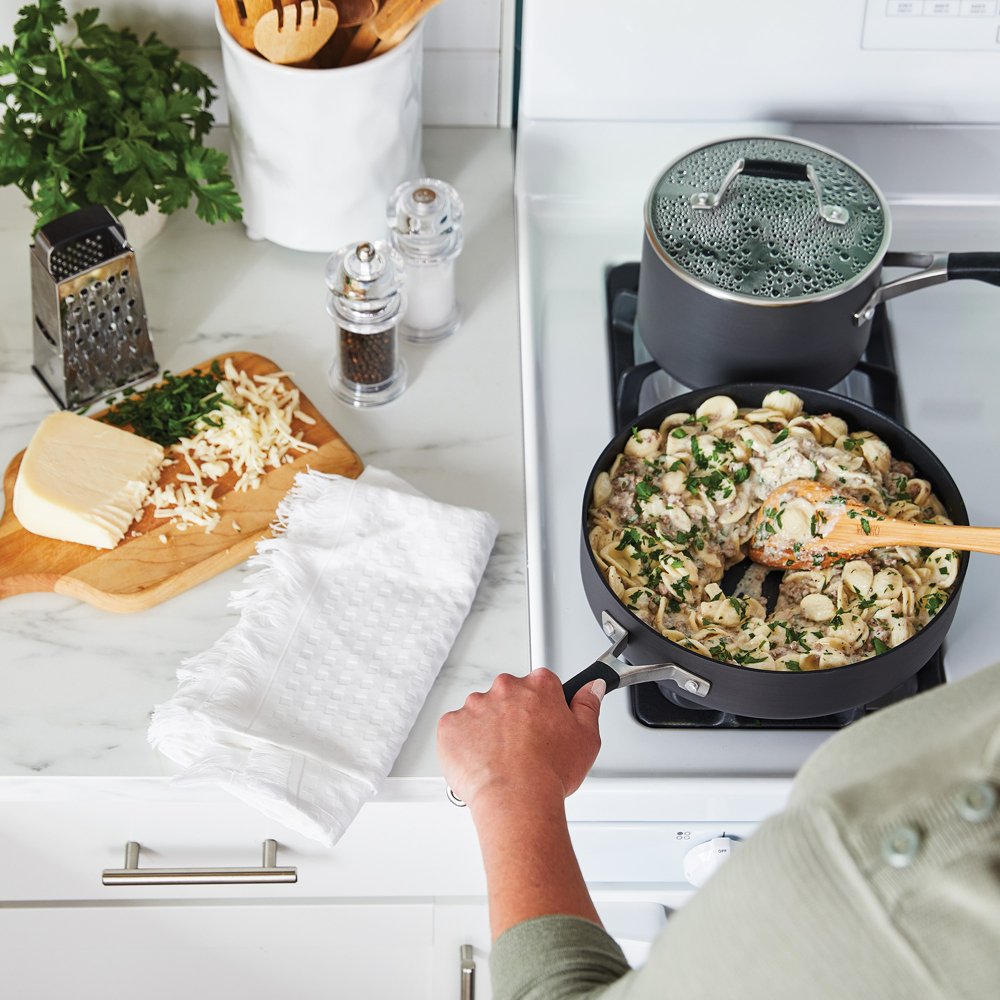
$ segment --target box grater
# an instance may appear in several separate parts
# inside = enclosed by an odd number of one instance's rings
[[[103,206],[89,206],[61,217],[40,228],[31,249],[31,269],[34,347],[33,370],[63,409],[84,407],[108,393],[146,379],[158,370],[148,329],[135,255],[119,220]]]

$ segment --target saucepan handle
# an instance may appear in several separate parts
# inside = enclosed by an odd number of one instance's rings
[[[971,253],[951,253],[947,259],[947,280],[966,279],[977,280],[1000,286],[1000,253],[988,252],[975,252]]]
[[[914,273],[876,287],[868,300],[854,316],[854,324],[859,326],[873,319],[876,307],[881,303],[922,288],[953,280],[968,279],[977,280],[1000,286],[1000,253],[992,252],[948,253],[908,252],[891,252],[886,254],[883,262],[886,267],[912,267],[921,269]]]

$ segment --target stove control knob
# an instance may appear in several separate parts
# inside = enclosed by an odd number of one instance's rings
[[[723,835],[691,848],[684,857],[684,876],[690,884],[699,887],[728,859],[738,844],[737,839]]]

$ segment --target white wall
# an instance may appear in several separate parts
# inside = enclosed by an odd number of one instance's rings
[[[613,18],[608,0],[523,0],[520,118],[547,120],[627,120],[640,121],[745,120],[1000,123],[1000,4],[992,0],[913,1],[904,7],[895,0],[636,0],[616,4]]]
[[[424,124],[485,126],[510,125],[511,112],[514,0],[446,0],[428,15],[425,34],[424,89]],[[116,26],[127,25],[142,37],[154,30],[165,41],[182,50],[183,57],[207,70],[220,84],[220,98],[212,108],[220,119],[226,120],[219,45],[214,25],[214,2],[205,0],[63,0],[68,12],[96,6],[102,11],[101,20]],[[26,0],[0,0],[0,44],[9,44],[19,9]]]

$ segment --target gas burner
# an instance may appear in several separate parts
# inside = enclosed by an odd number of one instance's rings
[[[606,277],[607,326],[612,396],[617,431],[633,425],[638,415],[656,404],[688,391],[649,358],[636,329],[636,306],[640,264],[631,262],[608,269]],[[644,726],[657,729],[839,729],[883,707],[945,682],[943,653],[940,649],[915,676],[873,703],[833,715],[803,720],[767,720],[746,718],[697,706],[651,682],[630,687],[630,706],[634,718]],[[868,346],[863,357],[854,370],[831,390],[880,410],[899,423],[904,423],[902,402],[892,343],[892,336],[884,305],[879,305],[873,320]]]

